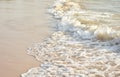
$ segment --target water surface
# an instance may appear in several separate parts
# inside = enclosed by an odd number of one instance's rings
[[[84,0],[84,3],[87,9],[97,11],[104,12],[108,12],[120,14],[120,7],[119,3],[120,5],[120,0]]]

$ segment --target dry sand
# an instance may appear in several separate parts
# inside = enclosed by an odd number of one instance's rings
[[[27,1],[21,0],[11,0],[7,1],[0,1],[0,77],[20,77],[20,73],[21,74],[25,72],[32,67],[40,66],[39,65],[39,63],[32,57],[28,55],[27,54],[27,47],[29,47],[34,42],[39,42],[41,41],[48,36],[51,32],[49,27],[47,26],[50,26],[51,21],[49,21],[50,19],[49,15],[46,14],[46,9],[51,3],[51,1],[49,0],[31,0]]]

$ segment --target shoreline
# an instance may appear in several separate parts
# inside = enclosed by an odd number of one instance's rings
[[[105,27],[103,25],[99,25],[103,22],[96,22],[101,20],[105,22],[107,21],[105,20],[111,19],[113,15],[114,14],[108,13],[104,13],[100,12],[90,11],[82,9],[80,5],[79,4],[74,2],[70,2],[67,0],[56,0],[56,1],[53,5],[49,10],[49,13],[52,14],[55,19],[59,21],[57,25],[56,26],[57,29],[51,36],[41,43],[38,43],[34,44],[28,52],[28,54],[33,56],[39,61],[42,63],[39,67],[32,68],[25,73],[24,73],[20,76],[25,77],[51,77],[55,76],[60,77],[97,77],[95,76],[103,77],[107,76],[107,77],[111,76],[116,77],[120,75],[119,69],[120,64],[120,62],[119,64],[120,59],[118,54],[120,49],[120,42],[119,38],[117,39],[113,39],[120,35],[116,32],[115,31],[113,35],[117,35],[116,36],[112,36],[111,29],[109,26]],[[106,23],[104,23],[104,25],[109,25]]]

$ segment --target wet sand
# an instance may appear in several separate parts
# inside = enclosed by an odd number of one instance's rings
[[[38,62],[32,57],[28,55],[27,54],[27,47],[31,46],[33,42],[40,42],[45,38],[51,33],[49,26],[50,26],[51,21],[49,21],[50,19],[49,15],[44,12],[46,12],[46,8],[50,5],[51,1],[47,0],[10,0],[4,0],[0,1],[0,62],[0,77],[20,77],[20,73],[21,74],[27,71],[27,69],[31,69],[30,68],[39,66],[39,62]]]

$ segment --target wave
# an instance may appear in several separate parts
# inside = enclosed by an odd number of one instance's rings
[[[56,20],[58,20],[56,27],[57,31],[55,32],[48,38],[42,43],[37,43],[32,46],[33,47],[28,50],[28,54],[34,56],[40,63],[40,67],[30,69],[28,72],[21,75],[23,77],[119,77],[120,75],[120,54],[119,56],[120,50],[120,27],[118,26],[112,26],[108,24],[112,22],[110,21],[115,15],[110,13],[96,12],[88,10],[83,9],[81,5],[75,2],[67,0],[56,0],[49,10],[48,11],[49,13],[53,15]]]

